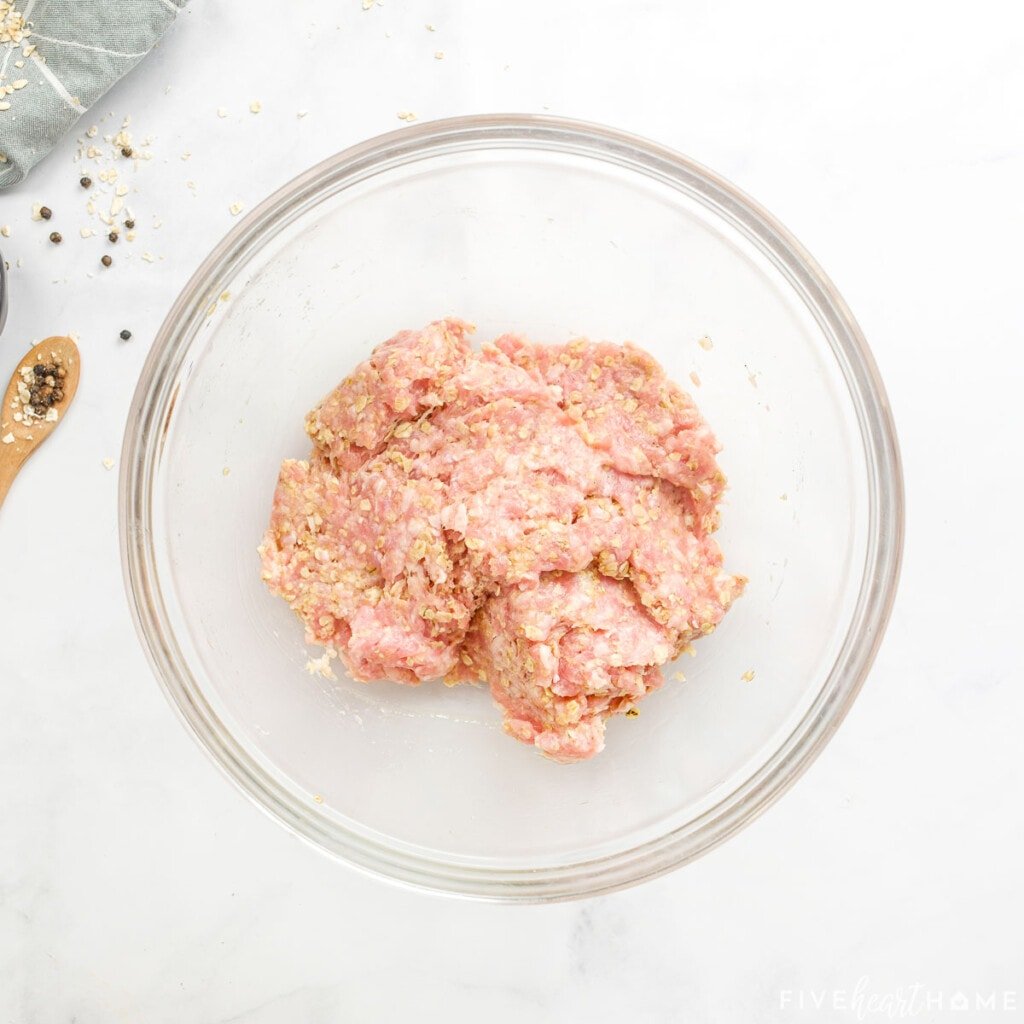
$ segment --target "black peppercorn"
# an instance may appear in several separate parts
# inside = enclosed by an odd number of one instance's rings
[[[27,396],[22,395],[21,400],[24,407],[23,415],[30,420],[45,418],[51,408],[66,399],[63,381],[67,373],[59,358],[51,362],[40,362],[32,366],[31,380],[26,380]]]
[[[49,236],[50,241],[55,244],[60,244],[62,241],[62,236],[59,232],[53,231]]]
[[[135,221],[130,218],[125,220],[124,225],[126,229],[130,230],[134,229],[135,225]]]
[[[110,242],[115,243],[119,240],[119,234],[117,230],[113,230],[108,234],[108,238]]]
[[[48,207],[42,206],[39,211],[41,219],[47,220],[51,219],[52,215],[52,210]]]
[[[106,254],[101,257],[101,262],[104,267],[110,267],[112,264],[112,257],[108,254]]]
[[[127,341],[131,339],[132,334],[129,330],[125,329],[120,332],[119,336],[123,341]]]
[[[132,147],[128,146],[124,146],[121,150],[122,155],[127,158],[133,157],[133,151]]]
[[[91,188],[93,183],[91,178],[87,176],[83,176],[80,180],[80,184],[82,188],[86,189]]]

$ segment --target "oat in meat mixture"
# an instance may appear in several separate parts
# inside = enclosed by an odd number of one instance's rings
[[[311,413],[305,426],[314,444],[309,460],[284,462],[262,551],[263,578],[304,620],[308,640],[334,651],[357,680],[487,682],[505,717],[505,731],[558,761],[580,761],[602,750],[607,717],[627,711],[663,681],[660,667],[716,626],[746,581],[725,571],[713,533],[725,480],[716,463],[717,442],[688,395],[667,379],[656,361],[635,346],[583,341],[544,347],[507,335],[476,353],[465,340],[472,327],[452,318],[397,335],[380,346]]]

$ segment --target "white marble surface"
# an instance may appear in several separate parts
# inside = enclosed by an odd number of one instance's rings
[[[0,515],[0,1022],[190,1024],[423,1020],[836,1021],[882,1017],[853,995],[917,991],[918,1019],[1013,1019],[1024,1011],[1024,920],[1020,620],[1021,387],[1024,377],[1021,237],[1024,233],[1024,25],[1018,4],[758,4],[753,2],[397,0],[363,13],[360,0],[195,2],[157,52],[101,105],[155,140],[131,198],[141,227],[131,260],[119,244],[113,270],[91,277],[102,246],[78,237],[83,199],[69,139],[21,186],[0,196],[3,254],[13,261],[14,308],[0,347],[4,377],[32,337],[76,331],[89,364],[72,423],[24,473]],[[542,908],[478,905],[419,895],[361,876],[309,849],[242,799],[187,737],[151,678],[125,609],[117,545],[117,477],[100,463],[117,454],[132,389],[154,331],[187,276],[231,223],[230,202],[251,204],[313,162],[355,141],[398,127],[402,108],[427,118],[490,110],[550,111],[626,127],[684,151],[729,177],[779,216],[824,264],[859,317],[890,389],[905,456],[909,506],[905,572],[896,612],[870,682],[825,755],[777,806],[720,850],[668,878],[606,898]],[[67,242],[56,250],[29,216],[34,200],[53,206]],[[999,1007],[958,1015],[949,1005],[956,992],[996,994]]]

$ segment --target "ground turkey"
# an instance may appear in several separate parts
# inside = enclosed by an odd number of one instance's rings
[[[670,381],[651,357],[634,346],[576,340],[564,345],[536,345],[508,335],[476,352],[466,343],[470,325],[451,318],[385,341],[308,416],[306,428],[314,444],[309,460],[284,462],[262,551],[264,581],[302,617],[309,641],[329,648],[358,680],[486,682],[504,714],[506,731],[557,761],[583,760],[602,750],[606,718],[627,711],[663,681],[661,666],[715,627],[746,581],[725,571],[713,533],[725,480],[714,459],[719,446],[689,396]]]

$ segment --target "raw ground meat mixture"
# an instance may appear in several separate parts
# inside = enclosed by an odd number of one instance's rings
[[[305,428],[315,444],[309,460],[284,462],[261,552],[264,580],[306,623],[307,640],[335,652],[356,680],[486,682],[503,713],[506,732],[560,762],[583,760],[602,750],[607,717],[628,711],[664,681],[660,667],[716,626],[746,581],[725,571],[713,533],[725,480],[714,459],[719,445],[689,396],[670,381],[651,357],[635,346],[577,340],[563,345],[537,345],[507,335],[475,352],[465,339],[472,326],[451,318],[417,331],[403,331],[380,346],[309,415]]]

